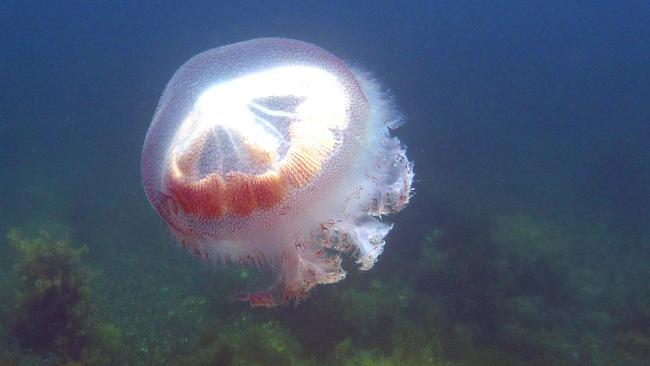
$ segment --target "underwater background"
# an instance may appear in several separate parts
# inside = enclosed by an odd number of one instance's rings
[[[646,1],[421,1],[243,2],[193,1],[8,1],[0,3],[0,360],[5,365],[650,365],[650,4]],[[392,95],[409,122],[396,131],[415,164],[415,194],[410,205],[397,216],[382,257],[372,270],[359,273],[348,260],[348,277],[343,282],[319,287],[300,305],[259,310],[236,300],[236,289],[255,274],[246,269],[220,268],[197,261],[178,246],[143,194],[139,168],[142,143],[162,91],[175,70],[195,53],[230,43],[267,36],[295,38],[321,46],[346,61],[372,72]]]

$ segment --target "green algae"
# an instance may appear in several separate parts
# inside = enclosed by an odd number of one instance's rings
[[[17,253],[17,260],[13,267],[15,295],[10,310],[8,309],[10,334],[19,346],[12,358],[21,353],[25,359],[32,359],[41,364],[91,364],[96,365],[109,364],[119,359],[123,347],[121,331],[114,325],[101,318],[101,312],[92,299],[92,282],[95,274],[87,265],[83,264],[83,257],[88,251],[87,247],[75,247],[66,239],[54,239],[45,230],[33,237],[26,237],[19,229],[11,229],[7,235],[7,240]]]

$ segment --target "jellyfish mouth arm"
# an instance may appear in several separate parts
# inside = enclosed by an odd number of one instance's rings
[[[279,271],[276,283],[267,289],[248,294],[243,294],[238,297],[240,300],[249,302],[251,306],[268,307],[290,303],[297,304],[305,300],[309,295],[311,289],[317,285],[335,283],[345,278],[346,273],[341,267],[341,258],[338,253],[330,252],[320,249],[315,251],[304,249],[299,249],[291,255],[282,258],[283,264],[277,267]]]

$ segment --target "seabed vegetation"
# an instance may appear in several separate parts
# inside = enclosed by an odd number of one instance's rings
[[[226,365],[647,365],[650,358],[650,264],[638,259],[644,255],[642,244],[617,251],[619,238],[602,226],[559,223],[523,212],[494,215],[483,221],[460,216],[427,230],[418,242],[392,252],[390,244],[376,271],[360,273],[350,268],[347,280],[331,286],[320,286],[308,300],[295,307],[252,309],[232,296],[255,276],[255,270],[217,267],[196,261],[173,244],[152,214],[143,225],[110,204],[94,220],[113,222],[108,228],[102,224],[79,229],[69,221],[39,218],[18,228],[5,228],[4,236],[0,314],[0,365],[117,365],[121,364]],[[140,225],[154,228],[144,237]]]

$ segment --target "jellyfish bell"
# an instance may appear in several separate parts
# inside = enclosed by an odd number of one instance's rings
[[[268,288],[241,297],[256,306],[268,306],[301,301],[314,285],[338,282],[346,276],[341,264],[341,254],[351,255],[363,271],[371,268],[383,250],[384,239],[393,225],[384,221],[386,215],[400,211],[410,200],[413,169],[400,142],[388,132],[399,124],[400,117],[378,85],[364,73],[353,70],[332,54],[311,44],[289,39],[262,38],[220,47],[196,55],[178,69],[165,89],[146,136],[141,159],[142,180],[148,199],[180,243],[196,256],[219,263],[257,266],[272,270],[275,283]]]

